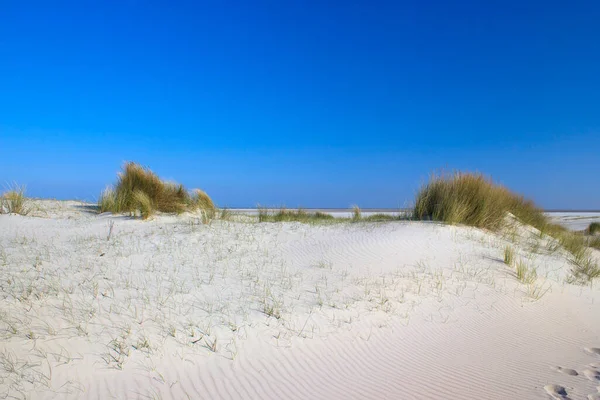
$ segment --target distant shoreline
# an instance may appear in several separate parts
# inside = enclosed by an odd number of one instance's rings
[[[345,208],[341,207],[301,207],[274,206],[270,207],[261,207],[271,210],[277,210],[282,208],[291,209],[296,209],[301,208],[308,211],[341,212],[345,212],[352,209],[350,206]],[[576,213],[600,213],[600,209],[547,209],[542,212],[549,213],[557,213],[561,212]],[[393,208],[389,207],[369,208],[365,208],[361,207],[361,210],[365,212],[403,212],[411,210],[413,208]],[[97,202],[77,199],[66,199],[46,198],[32,197],[29,199],[36,200],[65,201],[73,201],[91,205],[97,204]],[[226,208],[233,211],[256,210],[260,207],[234,207],[222,206],[221,208]]]

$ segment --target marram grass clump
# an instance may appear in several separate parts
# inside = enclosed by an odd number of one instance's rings
[[[586,283],[600,277],[600,270],[589,249],[600,244],[590,239],[586,240],[584,235],[569,231],[564,227],[551,223],[540,208],[530,201],[493,182],[480,174],[455,172],[450,174],[433,175],[429,182],[420,189],[415,200],[414,217],[418,219],[428,219],[453,224],[462,224],[497,231],[507,227],[509,213],[513,215],[523,224],[532,226],[538,229],[542,238],[546,234],[554,238],[560,247],[564,248],[570,254],[572,282]],[[513,262],[514,253],[505,249],[505,260],[507,264]],[[526,265],[522,263],[517,263],[518,275],[527,272]]]
[[[591,222],[587,229],[587,232],[589,235],[593,235],[600,234],[600,222]]]
[[[198,189],[191,195],[181,184],[162,181],[153,171],[134,162],[127,162],[119,174],[116,186],[108,188],[103,192],[99,200],[99,211],[118,213],[126,212],[135,213],[139,211],[143,218],[149,218],[157,211],[171,213],[181,213],[185,211],[201,210],[206,214],[214,215],[215,205],[206,193]]]
[[[428,183],[419,190],[415,199],[414,216],[418,219],[430,219],[453,224],[461,224],[494,230],[500,229],[505,224],[507,212],[510,212],[522,222],[540,229],[546,226],[548,222],[542,211],[531,202],[501,186],[494,183],[481,174],[456,172],[452,174],[433,175]]]
[[[11,213],[23,215],[26,215],[31,211],[27,205],[28,200],[25,194],[25,186],[20,186],[15,184],[10,189],[3,193],[0,197],[0,213]]]

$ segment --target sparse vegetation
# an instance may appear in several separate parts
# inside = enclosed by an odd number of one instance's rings
[[[506,246],[504,252],[504,263],[510,266],[513,264],[514,258],[514,251],[512,247],[510,246]]]
[[[99,201],[99,212],[112,212],[116,213],[125,212],[133,213],[140,211],[144,219],[152,215],[155,211],[180,213],[187,210],[191,211],[200,210],[210,218],[214,217],[215,206],[209,196],[203,191],[196,189],[192,195],[180,184],[162,181],[157,175],[147,168],[133,162],[127,162],[118,176],[117,185],[107,188],[102,194]]]
[[[376,213],[362,218],[363,221],[373,222],[390,221],[396,221],[402,219],[400,216],[391,215],[387,214],[380,213]]]
[[[600,277],[600,269],[589,252],[589,251],[572,256],[569,260],[572,266],[571,273],[570,282],[573,283],[585,284],[594,280],[595,279]]]
[[[294,210],[289,210],[285,208],[281,208],[276,212],[271,212],[267,209],[262,207],[258,207],[258,214],[259,222],[299,222],[308,223],[313,222],[332,221],[336,219],[330,214],[320,212],[310,213],[301,208]]]
[[[537,273],[536,269],[532,267],[530,268],[524,261],[520,260],[516,266],[516,271],[517,279],[523,283],[528,284],[532,284],[536,281],[537,277]]]
[[[321,211],[309,212],[301,208],[294,210],[290,210],[285,208],[281,208],[277,211],[272,211],[266,208],[258,206],[258,216],[259,222],[292,222],[315,223],[332,223],[355,222],[363,221],[368,222],[397,221],[404,218],[398,216],[379,213],[363,217],[360,208],[353,206],[351,217],[339,217],[337,218],[330,214]]]
[[[27,206],[27,202],[28,200],[25,195],[25,186],[20,186],[15,184],[5,192],[4,192],[0,198],[0,213],[13,213],[22,215],[26,215],[31,211]]]

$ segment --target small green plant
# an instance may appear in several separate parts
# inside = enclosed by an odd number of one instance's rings
[[[264,304],[263,311],[267,316],[273,317],[277,319],[281,319],[281,312],[280,308],[275,305],[274,304],[265,302]]]
[[[527,264],[521,260],[516,264],[516,271],[517,279],[523,283],[528,284],[532,284],[536,281],[537,277],[537,272],[535,268],[529,268]]]
[[[26,215],[31,211],[27,206],[28,200],[25,195],[26,186],[20,186],[15,184],[12,188],[3,193],[0,199],[0,213],[6,212],[7,213],[13,213],[22,215]]]
[[[514,261],[514,251],[512,247],[510,246],[506,246],[504,252],[504,263],[510,266],[512,266],[512,265]]]

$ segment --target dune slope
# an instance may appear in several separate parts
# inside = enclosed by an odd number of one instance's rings
[[[570,268],[563,252],[530,229],[522,228],[504,237],[471,228],[412,222],[335,224],[323,226],[294,223],[261,224],[217,220],[203,226],[198,215],[162,216],[147,222],[120,216],[95,215],[76,203],[46,202],[35,216],[0,215],[0,394],[16,398],[293,398],[494,399],[595,398],[600,381],[600,291],[595,287],[572,286],[564,282]],[[526,283],[519,281],[514,267],[503,263],[504,247],[513,246],[516,258],[538,275]]]

